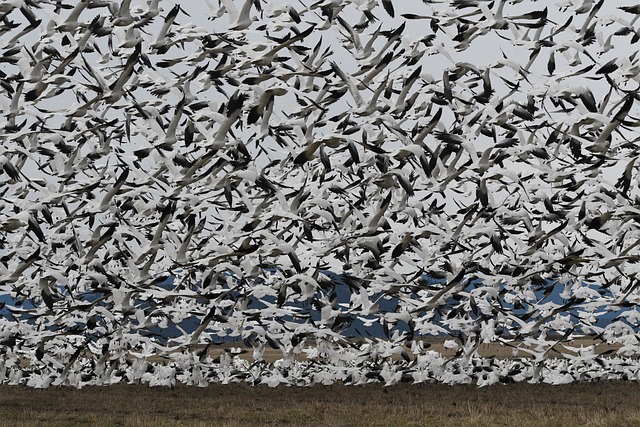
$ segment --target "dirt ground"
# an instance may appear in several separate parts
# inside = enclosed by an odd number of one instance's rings
[[[202,388],[178,386],[174,389],[119,384],[107,387],[90,387],[82,389],[56,388],[37,390],[19,386],[0,386],[0,426],[77,426],[82,425],[113,426],[117,425],[140,426],[196,425],[243,426],[293,425],[298,426],[520,426],[524,427],[545,425],[566,426],[640,426],[640,384],[636,382],[604,382],[558,386],[525,384],[496,385],[480,389],[474,386],[460,385],[452,386],[433,384],[409,385],[405,384],[389,387],[374,385],[355,387],[336,385],[301,388],[289,387],[251,387],[245,384],[218,385]]]

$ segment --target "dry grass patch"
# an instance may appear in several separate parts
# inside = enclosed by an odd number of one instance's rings
[[[302,426],[457,426],[464,425],[487,426],[533,426],[544,425],[567,426],[640,426],[640,384],[631,382],[609,382],[557,386],[524,384],[498,385],[480,389],[473,386],[451,386],[432,384],[412,385],[402,384],[387,388],[377,385],[350,387],[339,385],[302,388],[288,387],[251,387],[245,384],[217,385],[202,389],[179,386],[174,390],[122,384],[108,387],[89,387],[84,389],[56,388],[37,390],[22,387],[0,386],[0,426],[64,426],[85,425],[108,426],[121,425],[136,426],[202,425],[241,426],[297,425]]]

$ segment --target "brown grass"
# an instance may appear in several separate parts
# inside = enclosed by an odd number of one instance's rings
[[[24,386],[0,386],[0,426],[77,426],[81,425],[112,426],[171,426],[175,425],[264,426],[270,425],[321,426],[531,426],[545,425],[564,426],[640,426],[640,382],[602,382],[558,386],[525,384],[497,385],[479,389],[475,385],[403,384],[385,388],[381,384],[362,387],[337,385],[300,388],[283,386],[271,388],[265,386],[251,387],[245,384],[213,385],[207,388],[195,388],[179,385],[174,390],[122,384],[106,387],[32,389]],[[570,349],[597,344],[596,352],[615,351],[619,346],[598,343],[587,338],[563,343],[551,357],[575,353]],[[512,348],[497,342],[479,347],[480,355],[513,358]],[[455,352],[444,348],[444,338],[429,339],[430,349],[452,356]],[[270,362],[283,356],[280,350],[266,349],[265,359]],[[213,357],[220,355],[231,345],[221,345],[211,349],[209,354]],[[528,353],[520,351],[517,357],[526,357]],[[251,359],[251,351],[240,357]]]
[[[0,386],[0,426],[63,426],[86,425],[109,426],[166,426],[173,425],[266,426],[273,425],[326,426],[530,426],[546,425],[563,426],[640,426],[640,384],[629,382],[606,382],[557,386],[522,384],[500,385],[479,389],[474,386],[418,385],[403,384],[387,388],[377,385],[362,387],[349,387],[338,385],[303,388],[285,387],[251,387],[245,384],[219,385],[201,389],[178,386],[175,390],[132,385],[120,385],[80,389],[56,388],[37,390],[19,386]]]

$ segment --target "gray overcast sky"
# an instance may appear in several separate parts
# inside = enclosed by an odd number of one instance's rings
[[[448,2],[429,4],[417,0],[394,2],[395,18],[391,18],[380,6],[372,10],[377,19],[358,35],[363,46],[379,31],[389,31],[405,25],[400,42],[405,52],[418,48],[421,84],[441,85],[444,70],[454,70],[459,63],[468,63],[480,70],[491,68],[491,80],[495,90],[494,102],[509,92],[508,83],[519,83],[518,90],[506,100],[526,104],[528,95],[543,96],[552,91],[572,91],[581,86],[589,87],[597,100],[604,98],[609,88],[605,80],[566,75],[592,62],[587,53],[600,65],[618,57],[621,62],[635,52],[629,36],[610,36],[621,27],[628,24],[633,16],[619,9],[623,2],[606,2],[596,17],[576,13],[592,2],[509,1],[481,2],[487,23],[495,19],[497,13],[509,17],[546,8],[550,22],[538,35],[536,29],[479,29],[469,46],[461,46],[452,40],[458,29],[447,24],[448,18],[468,12],[448,9]],[[334,62],[349,75],[356,75],[359,68],[375,58],[377,50],[385,44],[385,37],[378,37],[373,44],[374,53],[365,58],[357,57],[347,29],[338,22],[328,25],[314,2],[263,2],[263,12],[252,8],[250,15],[255,21],[243,34],[227,32],[235,19],[226,9],[239,11],[246,1],[181,2],[180,6],[189,16],[179,13],[174,24],[180,31],[171,36],[184,41],[168,52],[178,61],[169,68],[147,69],[145,75],[134,75],[130,83],[132,87],[150,84],[166,85],[170,90],[159,98],[143,90],[135,91],[136,101],[151,109],[178,104],[185,89],[175,83],[180,74],[192,72],[198,41],[204,35],[213,33],[242,38],[244,45],[237,47],[249,59],[274,43],[265,36],[283,37],[289,33],[287,19],[277,11],[288,4],[297,10],[302,20],[297,26],[301,31],[314,24],[317,28],[303,43],[310,49],[321,40],[329,60]],[[139,37],[147,46],[155,43],[164,17],[173,8],[174,2],[160,2],[160,18],[140,30],[116,27],[112,37],[91,38],[87,45],[95,47],[94,52],[87,51],[73,61],[81,68],[84,60],[108,79],[115,75],[131,51],[130,38]],[[94,95],[92,77],[84,70],[66,78],[78,95],[75,100],[70,91],[39,101],[37,107],[25,105],[26,115],[30,123],[43,116],[51,128],[70,120],[67,113],[85,105]],[[211,84],[205,73],[190,83],[190,89],[197,99],[210,102],[210,111],[216,111],[236,89],[246,91],[253,102],[267,89],[280,82],[270,79],[254,87]],[[56,32],[46,18],[38,29],[19,41],[30,48],[33,54],[45,44],[60,51],[69,51],[73,43],[85,42],[79,32],[74,34]],[[132,143],[121,147],[131,160],[131,151],[144,147],[165,131],[155,120],[133,122]],[[366,102],[373,96],[373,87],[388,78],[396,91],[401,89],[403,80],[416,68],[404,66],[396,59],[386,71],[377,75],[361,93]],[[323,127],[316,127],[315,138],[324,137],[340,131],[327,118],[349,112],[355,101],[348,95],[333,103],[323,119]],[[569,20],[573,19],[564,31],[554,36],[555,47],[543,49],[530,68],[525,80],[518,69],[528,62],[536,38],[545,37]],[[345,2],[340,14],[350,26],[358,23],[366,10],[377,3],[368,1]],[[277,99],[271,123],[287,123],[289,112],[301,110],[292,94]],[[598,22],[598,38],[591,46],[583,47],[574,43],[575,36],[589,19]],[[427,19],[403,19],[405,13],[437,16],[441,25],[432,46],[426,49],[419,40],[434,33]],[[272,138],[267,137],[263,145],[274,147],[268,158],[257,156],[254,163],[259,169],[271,160],[295,155],[297,148],[280,152]],[[476,136],[468,142],[469,155],[480,155],[494,142],[472,128],[468,131]],[[90,115],[121,120],[131,117],[123,101],[120,107],[89,111]],[[461,195],[446,191],[445,196],[465,203],[475,196],[475,183],[460,183]],[[578,109],[573,113],[547,111],[548,118],[570,126],[580,118]],[[610,75],[628,89],[637,87],[638,74],[622,78],[625,67],[621,67]],[[386,150],[393,151],[411,142],[386,131]],[[18,70],[29,71],[29,58],[22,49],[23,58],[17,67],[3,62],[2,67],[10,76]],[[455,81],[456,90],[469,97],[481,83],[479,79],[475,82]],[[437,128],[450,131],[457,120],[449,109],[445,109]],[[600,178],[611,185],[621,174],[614,164],[603,169]],[[430,116],[402,119],[402,126],[407,129],[428,123]],[[196,113],[196,127],[207,139],[215,138],[214,129],[199,121]],[[66,156],[58,155],[50,165],[59,172],[68,165]],[[105,9],[86,9],[81,15],[83,22],[89,22]],[[46,173],[38,174],[33,162],[28,161],[24,169],[33,177],[48,178]],[[414,108],[426,108],[431,104],[428,95],[418,95]],[[614,94],[604,113],[610,115],[617,107],[621,96]],[[543,171],[528,168],[512,161],[507,167],[523,173]],[[141,164],[151,169],[161,160],[155,152]],[[132,13],[140,13],[148,8],[146,2],[133,0]],[[10,31],[0,39],[6,48],[17,46]],[[552,77],[547,70],[550,52],[554,52],[556,68]],[[267,69],[248,65],[246,75],[257,75]],[[551,196],[550,189],[541,185],[537,197]],[[497,204],[505,201],[506,194],[489,194]],[[114,158],[105,156],[97,160],[98,165],[106,166]],[[251,131],[236,130],[237,134],[252,140]],[[468,19],[478,21],[479,15],[471,7]],[[40,34],[46,34],[42,41],[29,47],[29,39],[35,41]],[[11,97],[2,97],[3,108],[8,111]],[[107,167],[105,174],[115,180],[118,173]],[[425,140],[432,148],[437,142],[432,135]],[[449,202],[446,208],[450,214],[459,208]],[[61,19],[47,13],[53,19],[64,20],[69,12],[63,10]],[[547,134],[540,134],[536,143],[542,145]],[[515,35],[525,40],[515,43],[508,39]],[[166,58],[160,55],[150,56],[151,62]],[[318,117],[318,112],[311,108],[309,117]],[[14,13],[12,19],[25,20],[20,14]],[[636,117],[638,109],[634,105],[631,115]],[[375,136],[375,131],[366,130],[369,137]],[[235,75],[244,77],[243,71],[234,71]],[[215,60],[208,60],[209,67],[215,66]],[[52,10],[51,6],[43,5],[43,10]],[[479,120],[494,120],[488,115]],[[25,83],[25,91],[34,85]],[[165,166],[176,169],[170,161]],[[170,113],[166,118],[167,126],[171,119]],[[110,48],[117,54],[110,57]]]

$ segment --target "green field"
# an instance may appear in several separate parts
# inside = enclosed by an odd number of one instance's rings
[[[527,426],[551,425],[556,426],[640,426],[640,382],[601,382],[560,386],[521,384],[499,385],[483,388],[462,385],[450,386],[433,384],[411,385],[403,384],[387,388],[377,385],[350,387],[339,385],[302,388],[286,387],[251,387],[245,384],[217,385],[206,388],[192,388],[181,386],[172,389],[120,384],[108,387],[30,389],[23,386],[0,386],[0,426],[63,426],[86,425],[111,426],[213,425],[226,426],[274,426],[287,425],[310,426]]]

